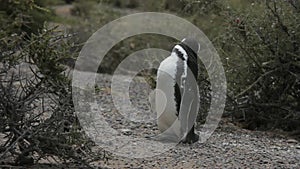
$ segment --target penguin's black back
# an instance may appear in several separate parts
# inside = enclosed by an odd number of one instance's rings
[[[185,60],[182,53],[177,49],[175,49],[175,52],[180,59],[178,59],[177,64],[176,80],[175,87],[174,85],[175,91],[174,95],[175,93],[176,111],[176,116],[178,116],[179,115],[181,100],[182,89],[180,87],[181,84],[177,84],[181,82],[182,75],[184,72],[184,64]],[[191,49],[190,44],[189,46],[184,43],[181,42],[179,45],[180,46],[185,50],[188,56],[187,63],[188,67],[192,73],[195,79],[197,79],[198,73],[198,63],[197,59],[198,59],[197,55],[195,51]],[[190,74],[187,75],[190,76]]]
[[[183,43],[182,43],[180,44],[179,44],[186,52],[188,56],[187,64],[189,68],[192,72],[195,78],[196,79],[197,79],[198,73],[198,58],[196,52],[190,48],[191,47]]]

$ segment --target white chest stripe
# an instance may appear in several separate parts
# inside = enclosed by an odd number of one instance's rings
[[[176,45],[174,48],[178,49],[183,55],[184,59],[187,60],[188,58],[186,51],[179,45]]]
[[[185,80],[187,76],[187,68],[188,70],[187,61],[188,57],[186,52],[180,45],[176,45],[174,48],[178,49],[179,52],[183,54],[183,58],[186,59],[182,62],[184,62],[184,69],[183,73],[181,77],[181,89],[183,89],[185,85]],[[174,53],[176,54],[175,51]]]

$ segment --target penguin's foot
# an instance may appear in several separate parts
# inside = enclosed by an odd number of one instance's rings
[[[186,136],[186,138],[181,141],[181,143],[186,144],[192,144],[198,141],[199,141],[199,135],[198,135],[194,133],[192,134],[190,134]]]

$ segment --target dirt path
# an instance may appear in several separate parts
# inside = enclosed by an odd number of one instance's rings
[[[74,6],[71,4],[67,4],[69,5],[63,5],[53,6],[51,7],[54,11],[55,14],[60,17],[69,19],[72,18],[72,19],[74,18],[71,14],[71,10]],[[59,23],[53,22],[49,22],[49,28],[52,28],[57,27],[56,30],[67,33],[68,31],[71,27],[71,26],[65,23]]]
[[[63,5],[55,6],[51,7],[53,8],[55,13],[60,16],[65,17],[71,17],[71,10],[73,7],[73,5],[71,4],[66,4],[68,5]]]
[[[250,131],[239,128],[228,122],[222,122],[206,143],[196,143],[192,145],[179,145],[167,152],[151,158],[139,159],[135,159],[113,156],[107,161],[99,161],[94,163],[95,166],[109,168],[300,168],[300,143],[295,140],[288,139],[281,136],[277,136],[271,133]],[[107,114],[106,121],[116,129],[125,129],[130,132],[128,135],[132,137],[143,137],[148,134],[153,134],[157,131],[156,124],[147,123],[147,125],[143,124],[130,122],[118,114],[111,97],[110,88],[111,75],[99,75],[97,79],[97,84],[100,90],[97,99],[102,111]],[[134,105],[144,105],[139,107],[146,111],[149,109],[148,100],[144,96],[149,91],[146,83],[136,79],[132,84],[130,92],[131,94],[131,100]],[[201,128],[198,125],[198,130]]]

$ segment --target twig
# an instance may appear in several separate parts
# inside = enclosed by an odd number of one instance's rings
[[[275,72],[276,71],[280,69],[278,68],[267,72],[262,75],[253,83],[244,90],[234,97],[236,97],[237,98],[243,95],[258,83],[261,79],[270,74]]]
[[[0,165],[0,168],[18,168],[19,169],[20,167],[21,166],[8,165]]]
[[[17,138],[10,146],[11,147],[8,147],[0,157],[1,160],[6,154],[9,150],[13,148],[13,145],[14,147],[16,143],[26,135],[29,130],[28,128],[24,133]]]
[[[274,9],[271,8],[268,1],[266,1],[266,5],[268,9],[272,12],[272,14],[276,17],[277,21],[281,27],[284,32],[289,36],[290,36],[288,29],[282,22],[280,16],[278,15],[276,2],[274,0],[273,3]]]

